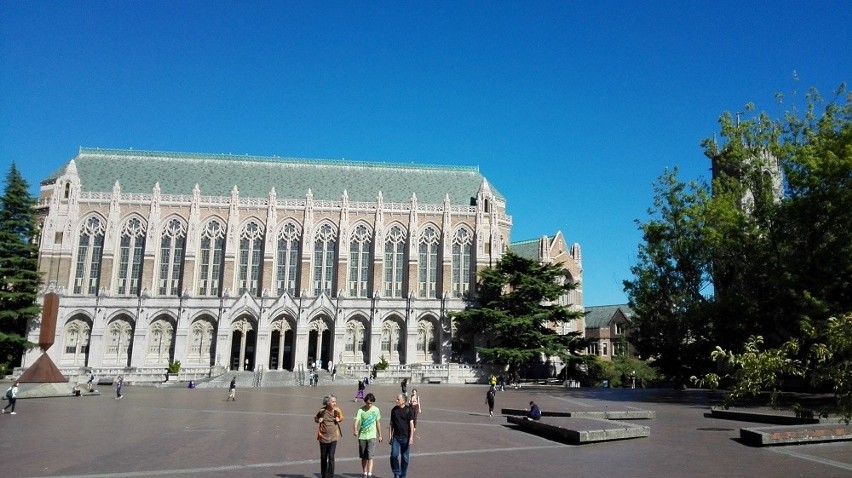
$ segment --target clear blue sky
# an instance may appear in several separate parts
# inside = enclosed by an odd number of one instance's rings
[[[680,166],[683,178],[707,178],[709,165],[698,143],[713,134],[722,111],[739,111],[748,101],[776,116],[782,111],[773,94],[799,92],[814,85],[827,95],[842,82],[852,80],[852,5],[847,1],[756,2],[728,1],[517,2],[495,1],[362,2],[78,1],[38,2],[0,0],[0,168],[3,178],[14,160],[35,191],[40,180],[75,155],[79,146],[419,163],[475,165],[507,197],[515,241],[563,231],[568,242],[582,244],[586,306],[626,302],[621,281],[628,277],[641,238],[634,220],[647,218],[652,183],[667,167]]]

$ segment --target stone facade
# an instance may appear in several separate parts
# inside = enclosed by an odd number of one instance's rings
[[[197,370],[215,367],[234,370],[291,370],[308,363],[375,364],[383,355],[392,365],[441,364],[474,357],[453,356],[453,328],[446,313],[464,308],[466,296],[475,293],[476,273],[499,259],[508,246],[512,219],[506,213],[506,200],[473,168],[114,150],[84,149],[42,184],[37,211],[41,222],[40,267],[48,291],[60,295],[55,344],[47,352],[62,371],[70,374],[85,368],[160,373],[173,359]],[[23,366],[31,365],[40,353],[26,353]],[[39,336],[39,322],[30,327],[30,340]]]

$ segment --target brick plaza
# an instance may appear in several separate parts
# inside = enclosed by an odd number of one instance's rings
[[[315,478],[319,476],[318,452],[312,415],[320,408],[323,394],[337,394],[347,422],[336,453],[336,477],[361,477],[357,443],[350,429],[356,406],[353,386],[322,384],[317,387],[239,388],[236,402],[226,402],[226,389],[126,387],[124,400],[115,400],[111,389],[102,385],[100,396],[22,399],[17,402],[18,415],[0,415],[0,477],[248,477]],[[488,417],[484,386],[417,385],[423,404],[409,471],[409,477],[548,477],[581,476],[665,477],[794,477],[847,477],[852,475],[852,442],[754,448],[739,442],[739,429],[755,424],[704,417],[710,405],[705,391],[534,388],[499,392],[495,408],[523,408],[533,399],[545,410],[591,411],[598,410],[654,410],[657,418],[640,422],[650,427],[650,437],[572,446],[519,431],[500,416]],[[369,386],[383,414],[382,428],[386,434],[388,417],[398,386]],[[392,478],[388,460],[390,448],[385,441],[380,447],[374,470],[375,478]]]

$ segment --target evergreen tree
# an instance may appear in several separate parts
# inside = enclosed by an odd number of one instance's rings
[[[558,356],[566,363],[576,359],[575,351],[586,346],[584,341],[580,340],[581,332],[559,334],[555,329],[557,325],[580,317],[583,312],[573,311],[567,306],[559,303],[558,298],[577,287],[575,283],[569,280],[565,270],[556,264],[540,264],[507,251],[494,267],[481,272],[477,295],[465,310],[450,314],[456,321],[460,334],[475,336],[486,345],[476,348],[483,361],[495,364],[510,365],[510,373],[523,364],[539,363],[542,357]]]
[[[37,233],[34,211],[35,200],[29,195],[28,185],[13,163],[6,178],[4,194],[0,199],[0,337],[0,366],[15,366],[19,364],[24,350],[35,345],[27,341],[26,336],[28,322],[39,314],[40,306],[36,303],[40,284],[40,276],[38,270],[38,254]]]

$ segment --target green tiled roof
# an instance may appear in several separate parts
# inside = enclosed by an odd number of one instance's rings
[[[484,178],[476,166],[448,166],[366,162],[215,154],[183,153],[81,148],[74,160],[81,182],[82,192],[111,192],[116,181],[120,184],[122,193],[151,193],[155,183],[159,182],[161,194],[192,194],[195,183],[199,185],[202,195],[229,196],[233,187],[237,186],[240,197],[266,198],[273,186],[278,198],[304,198],[309,188],[315,200],[339,200],[346,189],[350,201],[374,202],[380,190],[386,202],[407,203],[415,192],[419,203],[441,204],[447,193],[453,205],[469,205],[479,190]],[[64,173],[66,165],[44,180],[52,181]],[[493,193],[502,198],[496,188],[489,184]]]
[[[594,306],[585,307],[585,328],[598,328],[607,327],[618,309],[621,309],[625,316],[629,318],[633,315],[632,310],[625,304],[618,305]]]
[[[510,243],[509,248],[511,252],[523,258],[538,262],[540,258],[539,255],[539,247],[540,239],[536,238],[537,239],[531,239]],[[547,240],[551,240],[550,236]]]

